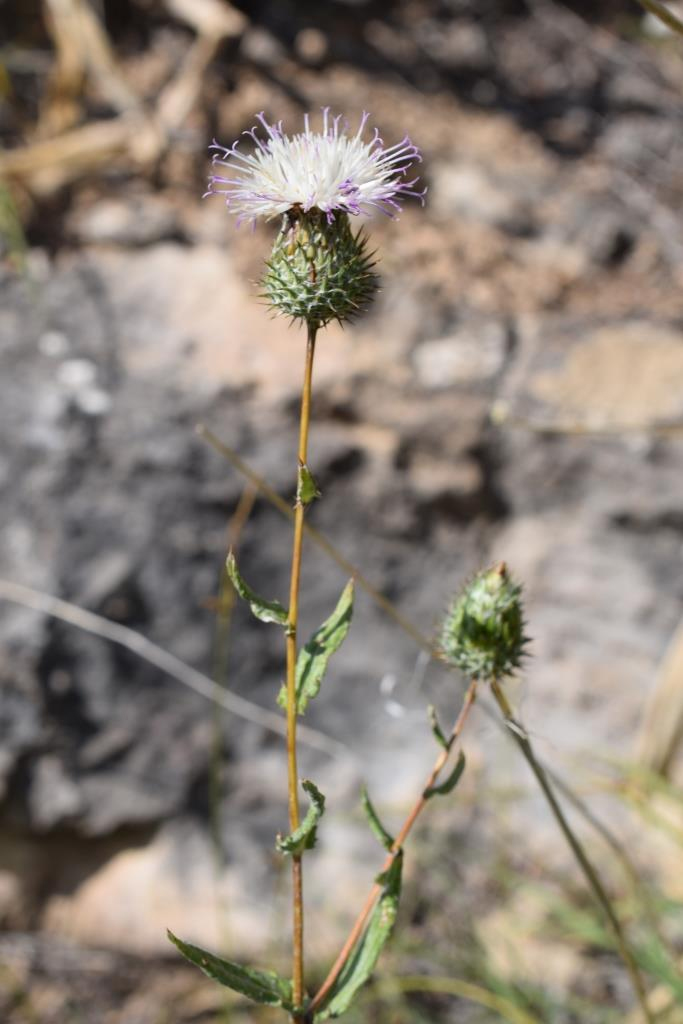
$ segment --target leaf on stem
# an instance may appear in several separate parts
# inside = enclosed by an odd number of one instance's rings
[[[382,950],[391,934],[397,913],[400,894],[402,866],[402,851],[399,850],[387,872],[382,877],[384,888],[366,929],[351,952],[321,1009],[313,1015],[316,1022],[340,1016],[347,1011],[360,988],[368,981],[373,972]]]
[[[363,809],[368,819],[371,829],[384,848],[389,851],[393,847],[394,839],[386,830],[379,819],[365,786],[363,786],[361,792],[361,797]]]
[[[430,704],[428,707],[427,711],[431,727],[433,734],[438,744],[444,749],[448,750],[450,745],[439,723],[436,707]]]
[[[348,633],[353,611],[354,583],[351,579],[344,589],[335,609],[329,618],[324,622],[300,651],[297,659],[296,672],[296,701],[298,714],[303,714],[310,700],[317,696],[331,655],[337,651]],[[283,685],[278,698],[278,704],[285,709],[287,704],[287,691]]]
[[[292,833],[284,838],[279,836],[276,840],[276,847],[282,854],[299,855],[305,851],[314,847],[317,836],[317,825],[323,813],[325,804],[325,797],[310,780],[302,780],[302,787],[310,798],[311,803],[306,815],[300,826]]]
[[[238,571],[234,555],[230,552],[226,561],[226,570],[231,581],[239,596],[249,603],[251,610],[255,617],[264,622],[272,622],[283,626],[287,624],[288,612],[278,601],[269,602],[259,597],[246,583]]]
[[[168,937],[185,958],[197,966],[210,978],[257,1003],[283,1008],[289,1011],[293,1009],[291,983],[281,978],[275,972],[266,972],[253,968],[246,967],[219,957],[199,947],[184,942],[168,931]]]
[[[464,770],[466,762],[464,753],[461,751],[457,761],[452,771],[448,777],[443,783],[430,786],[424,792],[425,800],[435,795],[447,795],[456,787]]]
[[[297,503],[306,506],[321,496],[321,493],[312,474],[307,465],[304,463],[299,466],[296,497]]]

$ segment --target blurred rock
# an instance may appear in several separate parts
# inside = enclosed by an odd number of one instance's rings
[[[300,59],[309,64],[318,64],[324,59],[328,51],[328,41],[326,36],[323,32],[316,28],[311,27],[301,30],[297,35],[295,41],[295,50]]]
[[[178,238],[181,234],[178,214],[166,199],[149,195],[134,195],[126,199],[104,198],[95,203],[73,211],[66,220],[67,231],[76,240],[85,244],[108,244],[120,246],[139,247],[170,239]]]
[[[459,216],[477,220],[496,226],[514,235],[524,235],[530,233],[533,224],[532,211],[523,198],[512,189],[510,181],[496,180],[493,174],[476,164],[459,161],[455,163],[437,163],[431,168],[432,182],[430,199],[437,212],[445,216]]]
[[[427,388],[445,388],[491,380],[501,372],[505,361],[507,344],[506,331],[502,325],[494,321],[464,326],[460,331],[446,337],[422,342],[414,352],[413,357],[420,383]]]
[[[529,391],[535,398],[544,400],[559,416],[578,417],[581,423],[592,428],[607,426],[613,429],[646,428],[654,424],[680,419],[683,415],[683,333],[644,320],[606,326],[582,336],[568,351],[561,367],[557,369],[537,370],[529,380]]]
[[[83,810],[83,798],[75,781],[66,774],[64,766],[58,758],[49,755],[39,759],[34,765],[28,799],[32,826],[39,832],[74,821]]]
[[[284,58],[285,52],[284,48],[277,38],[263,27],[251,27],[242,36],[240,47],[242,54],[249,60],[256,64],[268,67],[276,64]]]

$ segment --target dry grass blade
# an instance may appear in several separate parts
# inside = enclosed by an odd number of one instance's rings
[[[666,776],[683,742],[683,623],[681,623],[673,636],[660,669],[656,683],[648,704],[638,741],[637,756],[639,763],[650,770]]]
[[[494,1011],[511,1024],[540,1024],[539,1019],[502,997],[478,985],[459,979],[449,977],[409,975],[388,980],[382,979],[376,986],[380,994],[412,993],[420,992],[451,995]]]
[[[139,99],[126,81],[102,24],[85,0],[45,0],[46,20],[54,40],[57,57],[46,105],[37,129],[38,141],[18,149],[0,154],[0,177],[20,179],[37,195],[49,195],[117,157],[145,170],[159,159],[199,99],[206,71],[223,39],[240,35],[247,23],[246,17],[226,3],[214,0],[166,0],[169,11],[196,29],[198,36],[174,76],[161,93],[155,115],[146,113]],[[80,100],[87,76],[91,76],[102,94],[119,114],[118,118],[73,127],[81,113]]]
[[[87,75],[92,76],[104,97],[119,112],[140,108],[139,100],[124,78],[104,29],[92,8],[82,0],[45,0],[46,24],[53,38],[56,50],[56,65],[49,84],[47,102],[38,127],[39,134],[50,135],[71,127],[80,113],[80,98]]]
[[[642,7],[669,28],[673,32],[683,35],[683,22],[666,6],[658,0],[638,0]]]
[[[170,13],[192,26],[197,33],[197,38],[182,63],[177,74],[162,92],[156,109],[159,122],[167,132],[174,132],[180,127],[199,99],[206,71],[223,40],[241,35],[248,23],[246,16],[221,0],[166,0],[166,6]]]
[[[175,17],[184,21],[196,31],[198,35],[217,39],[238,36],[244,31],[248,23],[246,15],[236,9],[226,0],[165,0],[165,5],[168,11]]]
[[[158,121],[165,131],[170,133],[178,130],[199,99],[206,70],[216,54],[221,42],[221,37],[201,35],[194,42],[183,61],[177,74],[165,88],[161,94],[157,106],[157,115]]]
[[[61,620],[85,631],[118,644],[165,672],[183,685],[235,715],[279,735],[285,735],[285,722],[280,714],[261,707],[217,685],[207,676],[183,662],[136,631],[81,608],[71,603],[12,581],[0,579],[0,598]],[[323,733],[310,727],[300,726],[301,742],[330,756],[345,757],[350,752],[344,745]]]
[[[414,640],[417,645],[430,655],[434,656],[434,646],[394,604],[372,585],[357,567],[342,555],[332,543],[319,531],[305,521],[304,531],[322,551],[326,553],[346,574],[353,577],[373,601],[391,618],[397,623],[402,630]],[[198,434],[203,438],[220,454],[228,460],[235,469],[253,484],[264,497],[287,518],[293,519],[294,512],[290,505],[283,499],[231,448],[222,442],[204,425],[200,425],[197,429]]]
[[[22,148],[0,153],[0,177],[9,179],[16,178],[26,183],[35,194],[47,195],[114,158],[129,155],[141,165],[152,162],[161,151],[164,139],[148,120],[133,114],[122,115],[116,119],[96,122],[76,128],[57,137],[40,141]]]

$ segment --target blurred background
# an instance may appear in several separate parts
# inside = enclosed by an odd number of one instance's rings
[[[435,756],[424,707],[433,700],[446,722],[456,714],[465,682],[428,659],[409,630],[433,636],[451,595],[473,571],[502,557],[524,585],[532,658],[509,693],[541,756],[579,799],[567,804],[628,922],[662,1022],[683,1021],[683,759],[683,572],[683,43],[634,3],[569,0],[261,0],[0,0],[0,488],[0,1013],[9,1024],[168,1024],[271,1019],[207,982],[168,947],[164,928],[252,963],[288,971],[288,881],[272,842],[286,828],[285,763],[274,703],[283,668],[281,635],[233,604],[221,567],[231,542],[247,579],[269,598],[287,594],[290,528],[281,511],[246,479],[235,452],[287,502],[292,501],[303,335],[260,305],[256,286],[276,225],[238,229],[218,199],[202,200],[211,138],[230,144],[262,111],[296,131],[304,113],[328,105],[355,123],[366,108],[388,145],[408,134],[423,151],[427,204],[368,224],[384,287],[370,312],[350,328],[327,328],[317,347],[311,466],[324,493],[310,519],[399,611],[408,630],[360,587],[353,627],[305,721],[301,762],[329,798],[318,850],[306,860],[310,982],[322,979],[382,859],[360,816],[357,791],[364,778],[390,829],[398,826]],[[456,794],[431,806],[410,847],[399,930],[353,1020],[636,1024],[627,978],[523,763],[483,697],[464,738],[469,768]],[[305,553],[302,606],[304,636],[332,609],[347,575],[311,541]],[[430,975],[432,992],[415,992],[412,975]]]

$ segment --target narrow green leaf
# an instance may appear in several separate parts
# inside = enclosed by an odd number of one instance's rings
[[[312,474],[306,464],[300,464],[298,473],[297,492],[296,498],[299,504],[306,506],[310,504],[316,499],[320,497],[321,493]]]
[[[277,837],[276,846],[281,853],[299,855],[305,850],[312,849],[315,844],[317,836],[317,825],[323,813],[325,804],[325,797],[310,780],[302,780],[302,787],[310,798],[311,804],[301,825],[292,833],[285,837]]]
[[[282,979],[273,972],[266,972],[253,968],[244,967],[238,964],[221,958],[201,948],[184,942],[168,931],[168,937],[185,958],[197,966],[210,978],[260,1004],[292,1009],[291,983]]]
[[[382,845],[387,850],[391,850],[394,842],[393,838],[386,830],[379,819],[365,786],[363,786],[361,792],[361,797],[363,809],[368,819],[371,829]]]
[[[427,710],[430,723],[433,734],[437,742],[442,748],[447,749],[450,747],[447,739],[441,728],[435,706],[430,704]]]
[[[385,886],[365,931],[354,948],[339,975],[324,1005],[314,1016],[315,1022],[340,1016],[347,1011],[359,990],[371,977],[382,950],[391,934],[397,913],[400,894],[402,866],[402,851],[399,850],[385,876]]]
[[[443,783],[434,785],[425,790],[424,795],[427,799],[435,795],[447,795],[456,787],[464,770],[466,762],[464,753],[461,751],[455,766],[449,776]]]
[[[264,622],[272,622],[283,626],[287,624],[288,613],[280,603],[276,601],[269,602],[259,597],[245,582],[238,571],[234,555],[230,552],[226,561],[226,570],[233,585],[239,596],[249,603],[251,610],[255,617]]]
[[[303,714],[309,701],[317,695],[331,655],[337,651],[348,633],[353,611],[354,583],[351,579],[345,587],[335,609],[331,615],[319,628],[301,650],[297,659],[296,676],[297,712]]]

